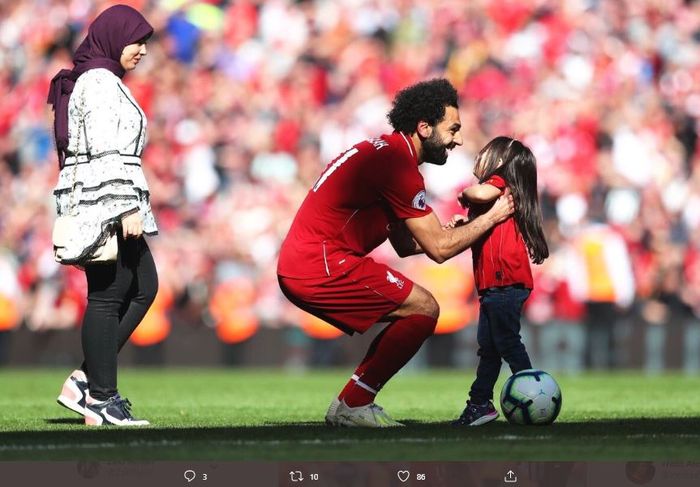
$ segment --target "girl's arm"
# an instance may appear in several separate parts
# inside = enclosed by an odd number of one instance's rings
[[[470,186],[464,189],[458,196],[458,200],[463,207],[466,207],[468,203],[487,203],[493,201],[499,197],[502,193],[500,189],[490,184],[483,183]]]

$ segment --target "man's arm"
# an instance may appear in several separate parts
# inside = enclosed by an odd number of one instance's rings
[[[507,219],[514,211],[514,207],[511,194],[507,193],[497,199],[492,208],[486,213],[477,217],[464,225],[453,228],[443,228],[437,216],[432,212],[424,217],[405,219],[406,225],[426,255],[436,262],[441,263],[469,248],[474,242],[495,225]]]
[[[413,236],[411,232],[407,227],[403,220],[393,222],[388,225],[389,233],[389,240],[399,257],[405,257],[417,254],[423,252],[420,246]]]

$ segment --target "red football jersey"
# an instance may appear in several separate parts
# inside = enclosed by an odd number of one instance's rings
[[[519,230],[515,219],[511,217],[496,226],[482,237],[472,246],[473,268],[476,288],[480,291],[489,288],[520,284],[529,289],[533,289],[533,281],[528,252],[523,238]],[[502,177],[495,175],[484,182],[502,190],[506,189],[506,182]],[[477,215],[486,211],[490,205],[479,205],[471,208],[470,211]]]
[[[366,255],[388,238],[387,224],[390,220],[423,217],[433,210],[426,204],[424,180],[418,169],[418,158],[410,137],[398,132],[361,142],[346,151],[328,165],[308,194],[301,206],[281,247],[277,271],[282,277],[309,278],[336,275],[358,263],[358,258]]]

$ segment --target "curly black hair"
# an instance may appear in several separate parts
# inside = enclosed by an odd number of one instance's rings
[[[458,96],[457,92],[450,82],[442,77],[417,83],[402,90],[394,97],[392,108],[387,115],[389,122],[395,131],[411,134],[416,132],[417,125],[421,120],[433,126],[442,120],[447,106],[458,108]]]

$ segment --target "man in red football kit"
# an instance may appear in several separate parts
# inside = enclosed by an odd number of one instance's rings
[[[345,387],[332,402],[326,415],[326,422],[331,425],[380,427],[401,425],[374,403],[374,397],[387,381],[410,360],[434,330],[439,314],[439,305],[430,293],[397,271],[365,256],[388,238],[401,257],[423,252],[439,264],[463,251],[497,223],[506,219],[513,211],[512,197],[506,196],[496,201],[492,209],[464,226],[446,229],[426,203],[424,181],[417,167],[424,161],[440,165],[447,161],[447,150],[462,144],[457,92],[446,79],[434,79],[405,88],[395,98],[388,118],[394,133],[358,143],[329,164],[309,192],[301,206],[281,247],[277,272],[281,289],[292,303],[348,333],[364,332],[376,322],[389,322],[388,326],[374,339],[366,355]]]

